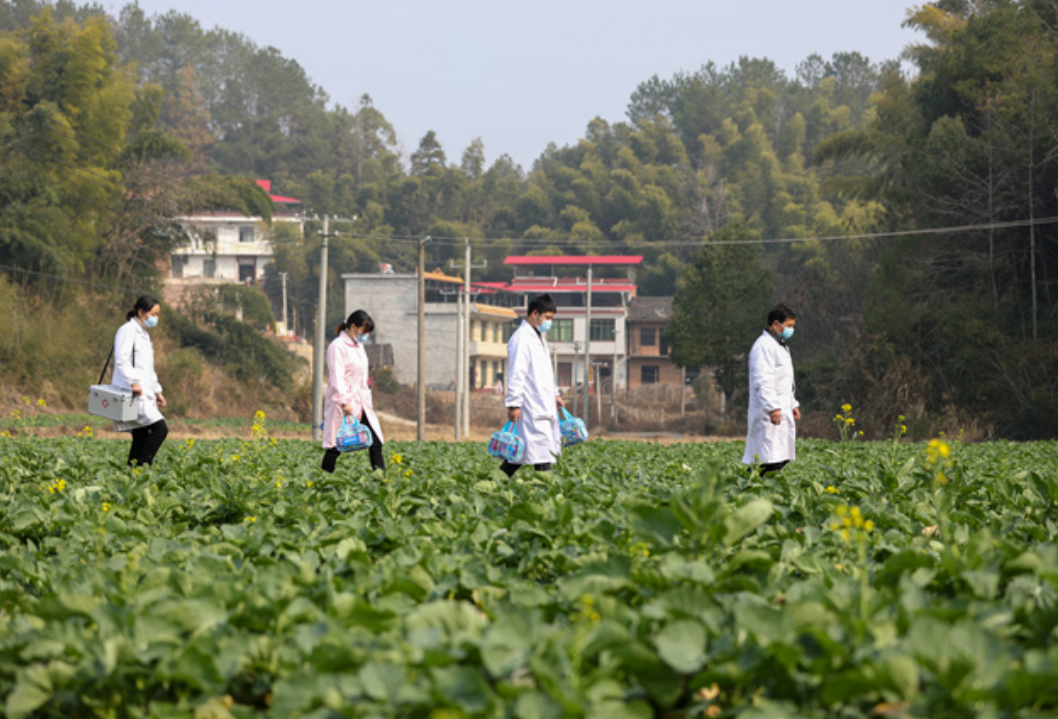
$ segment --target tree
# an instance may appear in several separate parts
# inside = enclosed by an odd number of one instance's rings
[[[666,331],[674,363],[682,367],[712,366],[720,390],[734,397],[746,388],[748,351],[765,323],[768,311],[774,302],[771,275],[760,265],[761,253],[753,235],[743,225],[730,225],[708,236],[691,266],[685,269],[673,302],[673,319]]]

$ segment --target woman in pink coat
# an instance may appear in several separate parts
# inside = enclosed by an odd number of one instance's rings
[[[372,469],[386,469],[383,454],[383,440],[378,419],[374,411],[369,381],[369,366],[364,344],[374,325],[372,318],[363,310],[356,310],[336,330],[337,337],[329,346],[326,353],[328,380],[324,401],[324,421],[322,446],[326,450],[322,463],[322,470],[333,474],[340,453],[336,447],[337,433],[345,416],[355,417],[368,426],[371,431],[373,439],[369,454]]]

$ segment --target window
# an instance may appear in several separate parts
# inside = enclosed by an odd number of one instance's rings
[[[503,341],[506,343],[519,327],[521,322],[519,318],[503,325]]]
[[[184,270],[188,263],[189,257],[185,255],[171,255],[171,277],[176,278],[182,278],[184,275]]]
[[[645,385],[658,383],[660,378],[660,370],[658,366],[654,365],[645,365],[641,367],[641,383]]]
[[[202,229],[201,234],[202,244],[208,246],[215,246],[217,242],[217,230],[213,227],[207,227]]]
[[[656,345],[657,337],[656,328],[650,327],[643,327],[640,331],[640,345],[644,347],[652,347]]]
[[[668,344],[663,332],[661,333],[660,340],[660,354],[663,356],[668,356],[669,352]]]
[[[239,226],[239,243],[247,243],[254,242],[255,236],[255,228],[252,226]]]
[[[557,368],[557,384],[560,386],[572,386],[572,363],[568,362],[559,362]]]
[[[552,341],[565,342],[569,342],[573,341],[573,319],[569,318],[559,319],[555,318],[552,328],[548,334],[548,339]]]
[[[614,341],[614,325],[615,323],[613,319],[592,319],[590,330],[590,341]]]
[[[203,261],[203,277],[212,278],[216,276],[216,258],[205,258]]]

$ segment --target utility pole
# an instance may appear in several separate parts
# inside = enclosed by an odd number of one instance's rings
[[[284,333],[290,334],[288,323],[287,304],[287,281],[288,273],[283,272],[278,274],[280,274],[282,285],[282,316]]]
[[[573,414],[579,417],[579,400],[580,394],[577,379],[577,371],[579,363],[579,359],[580,341],[573,341],[574,352],[572,376],[573,386]]]
[[[587,333],[585,339],[585,362],[586,374],[585,399],[584,406],[585,414],[584,418],[586,425],[590,425],[590,393],[592,366],[590,349],[591,335],[592,301],[592,291],[593,267],[589,263],[587,277],[587,300],[586,323]]]
[[[456,367],[454,403],[455,411],[455,440],[459,442],[462,438],[464,425],[462,420],[464,411],[463,396],[466,390],[465,352],[464,354],[465,334],[463,329],[464,321],[463,304],[464,300],[462,288],[457,287],[455,292],[456,298]]]
[[[463,393],[457,396],[457,403],[462,402],[462,413],[457,412],[457,416],[462,418],[462,436],[467,437],[470,433],[470,392],[472,388],[472,383],[470,377],[470,337],[471,315],[470,306],[472,293],[471,286],[471,269],[482,269],[487,267],[487,260],[477,265],[471,263],[471,247],[469,238],[465,238],[465,257],[462,266],[450,260],[449,266],[456,269],[465,269],[464,279],[465,295],[462,307],[460,311],[462,320],[458,327],[462,341],[463,352],[461,364]],[[459,379],[456,386],[460,386]]]
[[[324,215],[321,235],[322,237],[320,262],[319,293],[316,328],[316,341],[313,356],[313,441],[320,441],[322,429],[323,415],[323,373],[325,338],[328,260],[328,235],[329,229],[328,216]]]
[[[421,442],[425,441],[425,418],[426,410],[425,375],[425,244],[432,239],[428,236],[419,242],[418,263],[418,281],[417,304],[418,318],[417,337],[418,341],[417,366],[417,440]]]
[[[617,338],[616,328],[615,326],[614,340],[611,369],[610,414],[610,426],[609,428],[611,432],[616,431],[616,394],[617,372],[618,363]]]

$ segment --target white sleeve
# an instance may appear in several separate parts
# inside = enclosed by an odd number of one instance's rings
[[[765,412],[769,413],[782,407],[775,388],[774,377],[774,364],[769,353],[763,345],[758,345],[751,351],[750,360],[750,379],[751,387],[755,389],[760,399],[760,403]]]
[[[142,384],[145,377],[145,373],[142,368],[133,366],[134,353],[136,342],[136,332],[127,324],[118,330],[115,339],[114,360],[116,372],[120,371],[123,376],[127,378],[130,384]]]
[[[508,344],[508,390],[504,405],[509,408],[520,408],[524,405],[529,371],[529,365],[528,348],[523,348],[520,338],[520,333],[515,333]]]

